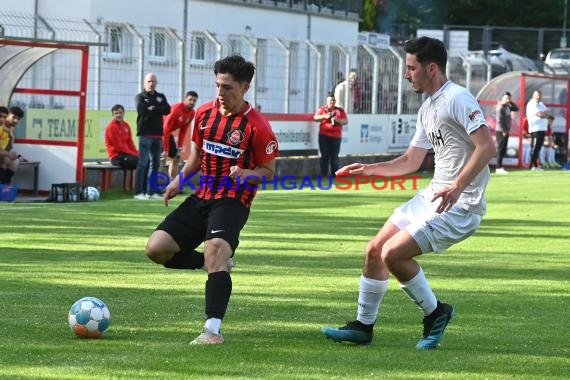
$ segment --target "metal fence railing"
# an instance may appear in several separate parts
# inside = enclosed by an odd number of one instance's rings
[[[173,28],[146,26],[88,20],[67,20],[18,14],[0,13],[0,29],[5,37],[90,43],[87,108],[97,110],[107,110],[117,103],[123,104],[127,110],[135,109],[134,97],[142,88],[142,82],[146,72],[154,72],[158,78],[158,90],[166,95],[171,104],[181,100],[185,92],[192,89],[198,92],[202,101],[215,97],[213,65],[216,60],[224,56],[237,53],[256,64],[257,72],[248,97],[253,104],[264,112],[279,113],[312,113],[341,80],[348,77],[350,70],[355,69],[362,84],[362,101],[359,112],[379,114],[406,114],[418,112],[423,96],[416,94],[404,79],[404,54],[400,46],[380,48],[362,44],[347,46],[333,43],[321,44],[306,40],[287,40],[280,38],[262,38],[252,34],[225,35],[204,30],[187,31],[186,35]],[[489,56],[466,53],[449,56],[448,75],[450,79],[466,87],[475,95],[492,78],[496,64]],[[58,53],[44,58],[25,74],[20,83],[24,87],[67,87],[59,83],[73,80],[65,75],[77,62]],[[29,108],[69,108],[77,106],[62,98],[16,93],[11,100]],[[470,34],[470,39],[488,41],[490,32],[486,29],[474,29]],[[536,52],[548,45],[551,33],[543,33],[544,41],[536,40],[531,50]],[[493,36],[504,35],[505,42],[511,41],[510,34],[521,31],[493,28]],[[527,38],[533,39],[540,35],[526,31]]]

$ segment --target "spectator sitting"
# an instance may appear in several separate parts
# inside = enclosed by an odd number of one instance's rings
[[[1,131],[0,144],[0,183],[5,185],[10,184],[18,166],[20,156],[16,152],[12,150],[12,146],[14,138],[13,134],[13,130],[24,115],[24,111],[19,107],[10,107],[9,110],[4,107],[0,107],[0,115],[7,115],[4,117],[0,116]]]
[[[107,126],[105,133],[105,143],[108,155],[113,165],[119,166],[124,169],[131,170],[136,168],[138,161],[138,152],[133,141],[131,129],[130,125],[124,119],[124,106],[117,104],[112,107],[112,112],[113,118]]]
[[[547,119],[548,124],[544,142],[541,150],[539,154],[541,165],[546,168],[559,168],[561,167],[555,159],[555,152],[556,146],[554,142],[554,137],[553,132],[552,125],[554,121],[554,117],[550,115]]]

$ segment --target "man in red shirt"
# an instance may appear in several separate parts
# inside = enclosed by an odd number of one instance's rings
[[[208,277],[205,286],[205,308],[206,320],[202,333],[190,344],[221,344],[224,340],[220,330],[232,290],[232,283],[229,271],[233,265],[232,257],[239,243],[239,235],[248,218],[251,204],[257,191],[256,185],[267,178],[273,179],[278,148],[276,138],[267,120],[243,98],[249,89],[255,70],[254,65],[237,54],[217,61],[214,68],[217,98],[199,107],[192,136],[190,155],[180,173],[166,188],[164,194],[165,204],[179,192],[191,176],[200,170],[202,174],[199,188],[166,217],[149,238],[146,248],[146,255],[153,261],[167,268],[182,269],[207,269]],[[203,243],[205,248],[203,254],[195,250]]]
[[[108,155],[113,165],[119,166],[124,169],[135,169],[138,161],[138,151],[133,141],[131,129],[130,125],[124,119],[124,106],[117,104],[112,107],[113,118],[108,124],[105,131],[105,143]]]
[[[184,145],[185,138],[188,131],[194,118],[195,114],[194,108],[198,98],[198,94],[194,91],[187,91],[184,101],[172,105],[171,109],[171,113],[165,116],[164,124],[163,145],[163,157],[167,159],[169,163],[169,175],[171,179],[177,176],[181,153],[185,150]],[[173,132],[178,130],[178,140],[176,144]]]
[[[320,172],[321,176],[329,176],[329,163],[331,170],[330,172],[333,176],[340,167],[339,158],[342,136],[342,126],[348,123],[346,112],[341,108],[336,106],[336,100],[333,94],[329,94],[326,105],[321,106],[313,116],[314,120],[320,122],[318,143],[319,141],[320,161]]]

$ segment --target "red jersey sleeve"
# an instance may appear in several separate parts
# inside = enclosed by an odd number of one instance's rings
[[[196,113],[192,135],[192,139],[191,139],[196,145],[196,146],[201,148],[203,144],[203,140],[201,134],[199,133],[201,124],[205,122],[204,117],[205,119],[205,114],[204,110],[206,109],[207,105],[204,105],[197,110]]]
[[[180,128],[178,136],[178,146],[179,148],[183,147],[184,143],[187,133],[190,128],[191,122],[187,124],[186,123]],[[195,111],[191,110],[188,115],[189,120],[193,120],[195,116]]]
[[[269,162],[278,156],[278,144],[274,133],[271,128],[269,122],[256,111],[254,111],[255,113],[252,118],[253,123],[255,126],[255,134],[253,140],[253,152],[255,159],[258,164]]]

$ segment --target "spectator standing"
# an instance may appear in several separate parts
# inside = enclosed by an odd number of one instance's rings
[[[503,160],[506,154],[511,126],[512,120],[514,116],[514,113],[520,109],[512,101],[511,94],[507,91],[499,101],[496,108],[496,124],[495,128],[497,148],[497,155],[496,174],[505,175],[509,173],[503,168]]]
[[[526,110],[526,118],[528,119],[529,131],[532,137],[531,144],[531,162],[530,169],[534,171],[537,170],[542,170],[539,160],[539,154],[544,142],[544,140],[547,128],[547,117],[552,115],[549,108],[542,102],[542,92],[538,90],[535,90],[530,101],[527,103]]]
[[[346,108],[346,113],[360,113],[361,109],[363,92],[363,87],[361,82],[358,78],[357,72],[353,68],[350,72],[347,79],[336,85],[334,92],[334,97],[339,105],[344,108]]]
[[[109,159],[110,159],[112,164],[127,170],[131,170],[137,168],[138,158],[138,151],[134,143],[130,126],[128,122],[124,120],[124,106],[117,104],[112,107],[112,119],[107,126],[105,132],[105,143]]]
[[[150,73],[145,76],[144,83],[144,90],[140,93],[136,95],[135,99],[137,114],[137,135],[139,138],[139,156],[136,171],[135,199],[142,200],[151,199],[162,199],[161,195],[156,193],[154,189],[148,187],[148,181],[149,171],[159,171],[160,159],[162,148],[163,126],[163,116],[168,115],[171,110],[170,106],[164,94],[156,91],[156,87],[158,83],[157,77],[154,73]]]
[[[400,287],[419,308],[423,315],[423,333],[415,348],[421,350],[436,348],[454,311],[451,305],[439,301],[429,284],[420,265],[414,258],[432,252],[441,252],[472,235],[479,226],[486,208],[485,192],[489,177],[488,163],[496,151],[495,147],[478,102],[468,90],[448,80],[446,76],[447,52],[444,44],[439,40],[427,37],[422,37],[405,42],[404,47],[406,54],[405,77],[411,84],[416,93],[426,93],[427,97],[418,112],[416,130],[408,149],[404,154],[390,161],[370,164],[355,163],[344,167],[338,171],[356,175],[398,176],[416,171],[421,165],[429,148],[433,148],[435,153],[435,171],[432,180],[426,189],[420,191],[410,200],[397,209],[366,247],[364,266],[360,281],[356,320],[338,328],[326,327],[321,330],[327,337],[338,342],[346,341],[358,344],[370,344],[373,337],[373,329],[379,313],[381,302],[388,289],[388,280],[391,273],[399,283]]]
[[[172,105],[170,114],[165,117],[164,124],[163,147],[163,155],[169,163],[169,175],[172,180],[177,174],[181,156],[185,149],[184,144],[185,138],[193,120],[194,120],[195,112],[194,108],[197,102],[198,94],[194,91],[188,91],[183,101]],[[174,131],[178,131],[177,143],[173,134]]]
[[[342,138],[342,126],[348,123],[347,116],[343,108],[336,106],[336,101],[333,94],[329,94],[326,101],[326,105],[321,106],[316,112],[312,118],[319,123],[319,135],[318,139],[320,155],[320,172],[321,176],[329,176],[329,164],[330,166],[330,174],[334,174],[340,167],[339,160],[339,156]]]
[[[206,267],[208,276],[205,286],[205,308],[206,320],[201,334],[193,340],[191,344],[220,344],[225,341],[221,333],[221,325],[226,313],[232,290],[232,280],[229,272],[233,264],[232,258],[239,243],[239,235],[247,220],[257,189],[254,185],[261,182],[263,178],[273,178],[278,148],[275,136],[267,120],[243,98],[249,89],[255,70],[254,65],[237,54],[217,61],[214,66],[217,99],[203,105],[197,110],[190,155],[182,169],[183,179],[201,170],[203,177],[209,179],[165,218],[149,238],[146,248],[146,255],[153,261],[167,268],[192,270]],[[180,192],[183,183],[178,175],[167,187],[164,194],[165,204]],[[203,243],[205,248],[203,254],[195,250]]]

